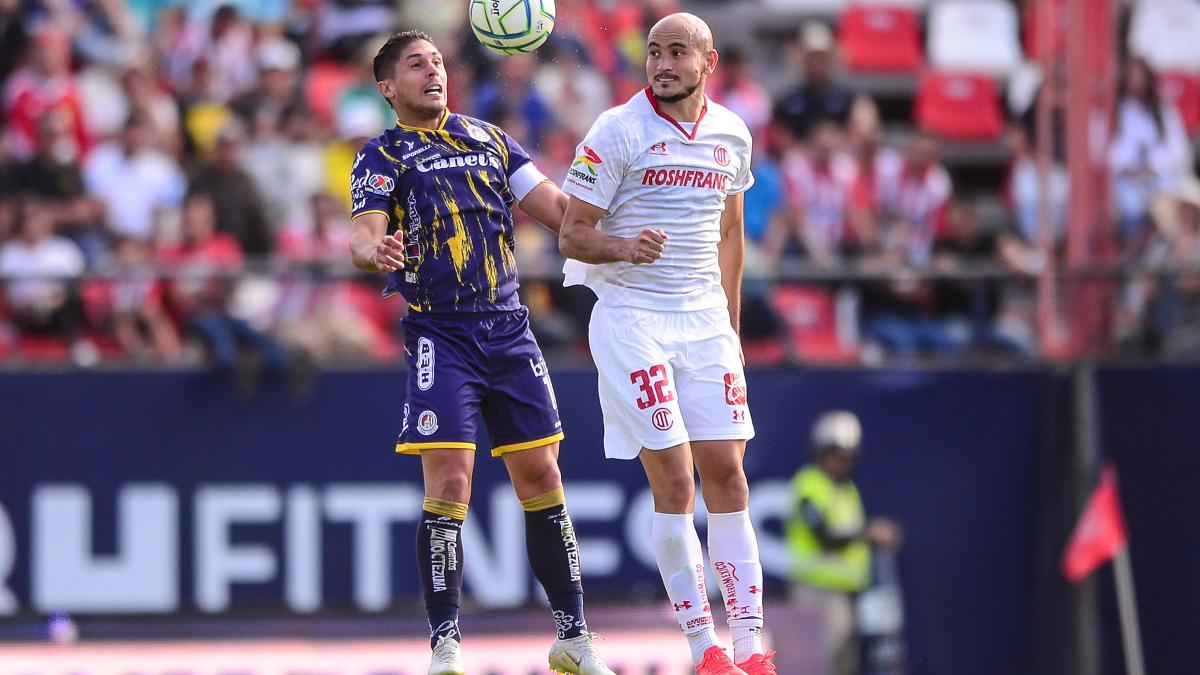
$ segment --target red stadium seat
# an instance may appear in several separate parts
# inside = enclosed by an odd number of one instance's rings
[[[772,294],[772,303],[783,320],[794,348],[801,358],[807,361],[832,362],[849,362],[857,359],[857,351],[842,345],[837,334],[837,323],[833,295],[829,290],[818,287],[786,284],[778,287]]]
[[[851,70],[882,71],[914,71],[924,63],[917,15],[909,8],[884,5],[854,5],[842,15],[839,34],[839,45],[846,64]]]
[[[996,86],[992,80],[986,76],[975,74],[930,71],[923,75],[917,91],[914,117],[919,127],[947,139],[966,140],[992,140],[1001,135],[1003,127],[1001,107]]]
[[[1159,76],[1159,85],[1162,101],[1174,104],[1179,112],[1185,127],[1189,135],[1195,135],[1200,129],[1200,78],[1192,74],[1180,72],[1161,72]]]

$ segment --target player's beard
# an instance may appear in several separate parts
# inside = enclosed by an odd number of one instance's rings
[[[696,92],[700,85],[699,80],[695,84],[689,87],[685,87],[683,91],[677,94],[665,96],[653,93],[653,87],[651,90],[656,100],[660,102],[669,103],[673,103],[681,101],[691,96]]]

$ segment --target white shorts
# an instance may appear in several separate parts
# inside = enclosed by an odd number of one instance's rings
[[[724,308],[682,312],[663,312],[623,306],[613,307],[598,301],[594,307],[589,328],[590,347],[599,375],[599,397],[604,419],[606,457],[616,459],[636,459],[642,449],[661,450],[689,441],[739,439],[750,440],[755,432],[747,404],[746,389],[739,342]]]

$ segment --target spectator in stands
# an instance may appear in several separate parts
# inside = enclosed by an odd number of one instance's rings
[[[844,133],[837,123],[829,119],[815,122],[806,153],[793,150],[783,161],[782,170],[787,186],[790,216],[776,221],[777,228],[768,233],[764,246],[768,259],[776,260],[796,246],[810,259],[820,265],[831,266],[838,264],[857,245],[858,239],[849,229],[849,210],[855,179],[854,163],[844,151]]]
[[[241,154],[245,141],[245,132],[236,120],[232,120],[219,132],[211,161],[193,178],[188,192],[201,192],[211,196],[216,212],[217,230],[234,236],[243,253],[249,256],[262,256],[270,253],[275,236],[266,215],[263,200],[254,181],[241,166]]]
[[[557,124],[567,128],[578,138],[583,138],[597,117],[613,104],[611,89],[607,79],[587,61],[583,47],[575,42],[559,38],[542,48],[547,60],[539,67],[534,76],[535,90],[542,101],[553,102],[552,113]]]
[[[1018,227],[1026,241],[1033,243],[1040,241],[1040,204],[1042,180],[1039,175],[1037,163],[1038,123],[1038,106],[1043,100],[1051,109],[1051,133],[1054,141],[1050,150],[1048,194],[1054,242],[1060,243],[1065,239],[1069,188],[1069,177],[1066,166],[1066,112],[1062,95],[1065,85],[1059,74],[1060,81],[1053,88],[1048,81],[1040,83],[1030,104],[1019,116],[1010,133],[1013,150],[1013,162],[1010,170],[1009,187],[1016,211]]]
[[[711,82],[707,88],[713,99],[730,109],[744,121],[754,138],[763,138],[771,121],[772,107],[772,100],[765,88],[756,79],[743,51],[735,46],[720,50],[719,66],[714,74],[716,87]]]
[[[82,339],[83,317],[77,290],[72,281],[84,272],[85,260],[79,248],[69,240],[54,234],[54,214],[47,204],[32,196],[24,196],[17,201],[16,215],[18,235],[0,247],[0,277],[8,279],[5,286],[8,315],[21,331],[29,334],[58,336],[71,341],[74,349],[83,349],[87,343]]]
[[[1146,225],[1151,200],[1156,193],[1171,189],[1191,173],[1191,151],[1181,118],[1174,106],[1163,101],[1159,95],[1156,75],[1145,60],[1136,57],[1128,60],[1124,67],[1119,96],[1115,132],[1110,152],[1110,159],[1121,234],[1127,243],[1126,250],[1139,250],[1141,241],[1150,233]]]
[[[180,337],[165,308],[163,294],[164,284],[156,275],[152,256],[153,250],[146,242],[131,238],[123,238],[114,243],[114,264],[111,270],[116,278],[97,282],[93,288],[113,335],[124,355],[139,360],[151,358],[169,360],[180,356],[182,347]]]
[[[801,51],[801,66],[803,79],[799,87],[782,97],[776,105],[774,115],[781,120],[797,139],[806,139],[818,120],[833,120],[842,125],[846,124],[854,97],[853,91],[836,80],[834,71],[836,62],[833,33],[824,22],[813,20],[804,23],[798,38]]]
[[[855,182],[852,193],[849,217],[862,251],[866,253],[876,252],[878,245],[879,219],[887,204],[894,200],[898,192],[902,161],[899,153],[884,144],[878,109],[873,100],[861,95],[852,106],[848,128],[849,150],[855,165]]]
[[[46,114],[37,121],[37,150],[34,157],[21,165],[16,175],[20,190],[39,199],[52,211],[57,232],[69,238],[80,248],[89,264],[95,264],[105,256],[107,244],[104,229],[104,203],[87,194],[79,161],[79,149],[71,129],[71,120],[64,109],[56,109]]]
[[[281,37],[276,37],[259,45],[255,50],[258,78],[255,86],[233,103],[233,108],[240,116],[246,126],[253,128],[261,124],[279,125],[286,110],[300,102],[298,70],[301,64],[300,50],[293,42]]]
[[[29,38],[25,23],[25,14],[22,8],[20,0],[0,0],[0,83],[4,83],[8,77],[21,62],[26,52]]]
[[[182,171],[173,159],[153,147],[155,129],[151,120],[144,112],[131,112],[118,138],[102,145],[93,152],[84,165],[84,179],[89,194],[104,203],[108,227],[114,235],[149,242],[155,241],[164,235],[164,225],[171,220],[181,201],[187,183]]]
[[[30,57],[26,65],[14,72],[5,84],[3,95],[4,114],[7,120],[7,138],[10,150],[16,158],[23,160],[31,158],[36,150],[36,121],[51,110],[62,109],[71,121],[71,130],[82,157],[89,149],[81,99],[77,87],[76,79],[70,69],[70,37],[63,29],[47,24],[34,37]]]
[[[183,89],[188,79],[196,76],[198,64],[202,64],[205,77],[206,93],[218,101],[229,102],[250,89],[256,80],[253,27],[232,3],[218,6],[206,26],[202,17],[197,17],[184,23],[169,54],[169,72],[177,88]]]
[[[543,134],[554,120],[549,104],[533,86],[533,77],[537,64],[535,55],[506,56],[499,62],[498,71],[495,78],[480,82],[476,94],[477,113],[484,119],[498,119],[497,112],[503,109],[513,111],[524,119],[529,128],[532,142],[528,147],[538,150]]]
[[[168,284],[169,303],[176,317],[191,331],[198,335],[211,352],[218,367],[232,371],[239,365],[239,346],[254,349],[270,369],[281,371],[287,367],[287,357],[277,345],[243,320],[230,315],[229,304],[234,282],[225,275],[239,271],[243,261],[242,251],[236,239],[217,228],[217,209],[212,196],[204,191],[189,192],[184,202],[181,224],[183,238],[181,246],[163,252],[162,259],[178,277]]]
[[[744,193],[743,204],[745,239],[745,269],[742,288],[742,304],[741,337],[748,341],[767,340],[780,337],[783,331],[783,322],[771,303],[770,292],[774,262],[765,250],[768,233],[785,228],[789,214],[785,181],[780,168],[779,143],[769,141],[755,148],[752,158],[752,171],[755,178],[754,184]],[[765,133],[758,138],[768,138]]]
[[[179,157],[182,147],[180,112],[178,103],[157,81],[153,65],[140,61],[125,69],[121,76],[121,85],[129,110],[144,114],[152,121],[156,135],[154,146],[162,152],[172,157]]]
[[[939,159],[939,146],[936,137],[927,132],[918,132],[911,142],[904,158],[894,194],[889,196],[884,206],[887,221],[886,230],[880,233],[883,250],[896,260],[919,266],[930,263],[934,242],[944,234],[946,210],[953,194],[953,189],[949,173]]]

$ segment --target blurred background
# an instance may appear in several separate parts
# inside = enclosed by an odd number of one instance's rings
[[[350,164],[362,143],[395,122],[375,88],[369,59],[392,30],[427,30],[447,57],[451,110],[496,122],[523,144],[549,178],[560,183],[594,117],[645,87],[644,33],[663,14],[686,9],[709,20],[721,59],[707,93],[744,118],[754,136],[754,186],[746,195],[747,257],[742,331],[757,429],[746,463],[768,578],[770,639],[795,648],[780,673],[819,673],[825,617],[795,599],[792,475],[812,459],[808,430],[823,411],[846,408],[862,419],[862,454],[854,475],[868,516],[887,515],[896,531],[876,557],[872,588],[885,587],[886,610],[855,600],[865,672],[1090,674],[1127,672],[1108,568],[1077,586],[1064,580],[1058,562],[1102,461],[1118,468],[1148,671],[1188,673],[1200,545],[1196,419],[1200,395],[1200,193],[1195,152],[1200,131],[1200,1],[1188,0],[558,0],[555,36],[533,56],[499,57],[479,47],[466,24],[466,0],[0,0],[0,674],[106,672],[423,673],[427,648],[410,540],[420,501],[419,466],[390,452],[404,400],[402,298],[379,299],[382,279],[356,272],[347,255]],[[561,463],[583,550],[593,629],[611,635],[607,650],[625,675],[690,672],[664,645],[682,647],[645,542],[651,504],[637,466],[602,461],[600,417],[585,330],[594,297],[581,287],[564,288],[555,237],[533,222],[517,223],[522,297],[551,366],[567,432]],[[518,507],[497,464],[481,461],[467,536],[467,649],[473,673],[540,673],[549,622],[524,564]],[[893,656],[871,661],[873,643]]]

